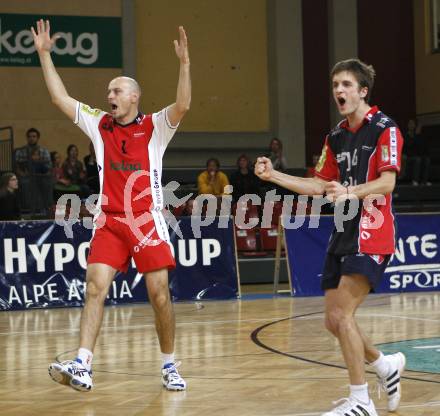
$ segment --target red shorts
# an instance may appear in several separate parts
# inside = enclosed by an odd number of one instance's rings
[[[175,261],[172,253],[167,226],[163,216],[160,212],[155,211],[148,214],[147,221],[143,221],[142,225],[135,225],[132,220],[128,224],[124,213],[118,214],[110,214],[106,213],[105,224],[100,228],[95,229],[90,245],[87,264],[100,263],[108,265],[122,272],[127,272],[131,258],[133,258],[139,273],[145,273],[164,268],[175,269]],[[115,219],[121,217],[125,222]],[[102,222],[102,215],[97,222]],[[142,214],[146,216],[147,212]]]

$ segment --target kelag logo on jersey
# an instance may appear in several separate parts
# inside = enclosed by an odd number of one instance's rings
[[[140,162],[133,163],[129,163],[124,161],[118,162],[110,161],[110,164],[111,170],[120,171],[133,171],[131,172],[139,171],[142,169],[141,164]]]
[[[59,16],[46,16],[22,14],[0,14],[0,66],[39,66],[39,60],[33,43],[33,39],[30,29],[31,25],[36,27],[36,21],[42,18],[49,20],[51,25],[51,35],[57,34],[59,38],[53,47],[52,54],[55,65],[59,67],[121,67],[122,63],[121,22],[121,18],[111,17]]]

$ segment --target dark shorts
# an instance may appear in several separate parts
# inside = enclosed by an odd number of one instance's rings
[[[322,290],[337,288],[339,284],[342,275],[360,274],[367,277],[372,288],[373,289],[379,284],[381,280],[391,256],[387,255],[352,254],[342,256],[327,253],[325,261],[324,268],[321,280],[321,286]]]

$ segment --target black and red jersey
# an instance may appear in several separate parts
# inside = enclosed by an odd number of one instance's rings
[[[389,170],[399,172],[401,164],[401,154],[403,143],[402,135],[395,122],[383,113],[376,107],[372,107],[359,127],[355,130],[349,128],[347,120],[341,122],[327,135],[320,159],[315,168],[315,176],[328,181],[337,181],[346,186],[359,185],[378,178],[383,171]],[[356,216],[351,220],[344,222],[343,231],[334,230],[329,243],[328,252],[339,255],[358,253],[373,254],[393,254],[395,250],[395,224],[392,209],[392,195],[386,195],[383,206],[375,202],[368,206],[367,201],[360,201],[359,208]],[[377,213],[371,214],[373,207],[383,216],[383,223],[379,229],[374,226]]]

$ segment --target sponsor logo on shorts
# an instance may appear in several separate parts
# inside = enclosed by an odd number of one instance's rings
[[[383,257],[385,256],[379,255],[370,255],[370,258],[375,261],[378,265],[382,264],[385,258]]]
[[[133,252],[137,253],[142,249],[147,246],[155,246],[159,245],[162,241],[158,239],[153,239],[152,236],[155,230],[154,226],[144,237],[138,244],[133,247]]]
[[[368,232],[364,230],[364,231],[361,232],[361,239],[365,240],[369,240],[367,239],[371,238],[371,234]]]

